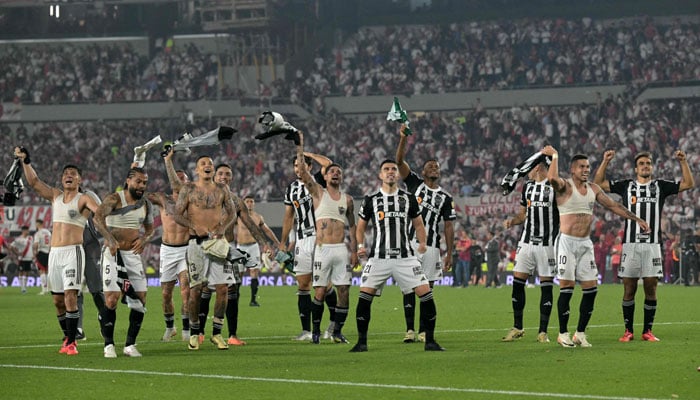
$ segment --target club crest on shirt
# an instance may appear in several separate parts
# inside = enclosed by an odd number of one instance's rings
[[[76,218],[78,215],[78,211],[76,210],[72,210],[72,209],[68,211],[69,218],[70,217],[72,219]]]
[[[340,215],[344,215],[346,212],[346,207],[340,206],[338,207],[338,211]]]

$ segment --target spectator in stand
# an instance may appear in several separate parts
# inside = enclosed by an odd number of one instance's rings
[[[468,287],[470,278],[470,265],[471,255],[470,248],[473,243],[464,229],[460,229],[456,243],[456,249],[458,256],[453,271],[453,286],[458,287]]]
[[[621,237],[617,236],[614,241],[614,243],[610,250],[612,271],[612,282],[616,284],[619,283],[619,279],[618,272],[621,262],[622,252],[622,241]]]

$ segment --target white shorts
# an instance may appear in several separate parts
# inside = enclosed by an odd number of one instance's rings
[[[393,277],[403,293],[410,293],[417,287],[429,283],[417,258],[414,256],[400,259],[390,259],[370,258],[364,268],[363,268],[360,287],[378,289],[382,288],[389,277]]]
[[[295,246],[294,267],[294,271],[296,275],[307,275],[312,273],[312,268],[315,246],[316,236],[309,236],[296,242]]]
[[[556,240],[557,250],[557,277],[559,280],[582,281],[597,281],[598,271],[595,263],[593,245],[592,241],[588,237],[582,238],[564,234],[560,234]]]
[[[319,244],[315,247],[313,267],[313,279],[312,283],[313,287],[323,287],[327,286],[329,282],[337,286],[350,285],[352,278],[352,267],[350,266],[348,250],[344,243],[338,244]]]
[[[121,290],[118,284],[118,269],[125,270],[130,283],[136,292],[147,292],[147,282],[145,276],[141,255],[137,254],[130,250],[118,250],[118,255],[122,261],[121,265],[117,260],[117,257],[111,255],[109,247],[104,246],[102,254],[101,261],[103,284],[103,290],[106,292],[111,291],[113,292]]]
[[[160,249],[160,282],[172,282],[177,280],[180,273],[187,271],[186,255],[187,249],[187,245],[173,246],[161,244]]]
[[[520,242],[516,250],[515,263],[513,271],[533,275],[536,269],[539,277],[553,277],[556,273],[556,260],[554,246],[546,246]]]
[[[233,265],[220,259],[212,258],[205,254],[201,245],[202,241],[195,238],[189,240],[186,256],[190,283],[190,287],[194,287],[204,283],[208,283],[208,285],[221,285],[219,284],[231,285],[236,282],[234,276]]]
[[[84,275],[85,255],[84,250],[82,245],[68,245],[70,246],[52,247],[49,255],[47,281],[49,290],[54,293],[63,293],[67,290],[81,290]]]
[[[248,244],[244,245],[238,244],[237,248],[249,254],[250,260],[244,267],[240,272],[245,272],[245,269],[260,269],[262,265],[261,264],[261,255],[260,248],[257,242],[252,244]]]
[[[418,241],[413,241],[412,246],[419,262],[428,281],[436,281],[441,279],[443,275],[443,264],[439,248],[435,247],[426,247],[426,252],[422,254],[417,252],[418,245]]]
[[[618,272],[619,277],[626,278],[641,278],[652,277],[663,278],[663,267],[660,244],[642,243],[623,243],[621,262]]]

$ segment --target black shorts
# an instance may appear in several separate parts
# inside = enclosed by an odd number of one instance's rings
[[[22,272],[30,272],[32,268],[32,262],[30,261],[20,261],[19,264],[19,271]]]
[[[47,253],[42,252],[38,252],[36,256],[36,260],[37,268],[42,271],[46,272],[48,269],[48,264],[49,254]]]

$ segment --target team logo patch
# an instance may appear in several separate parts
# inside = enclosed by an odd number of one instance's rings
[[[346,212],[346,207],[339,206],[338,209],[338,211],[340,215],[344,215]]]
[[[590,262],[590,267],[591,269],[595,269],[597,268],[595,262],[593,261]]]
[[[108,279],[104,281],[105,286],[109,286],[110,285],[112,281],[109,279]]]
[[[364,283],[368,280],[368,277],[366,276],[362,276],[361,281],[362,279],[363,284]]]
[[[72,219],[76,218],[78,216],[78,212],[75,210],[69,210],[68,213],[69,217]]]
[[[317,281],[321,278],[320,277],[319,275],[314,275],[313,279],[315,280],[313,281]]]

